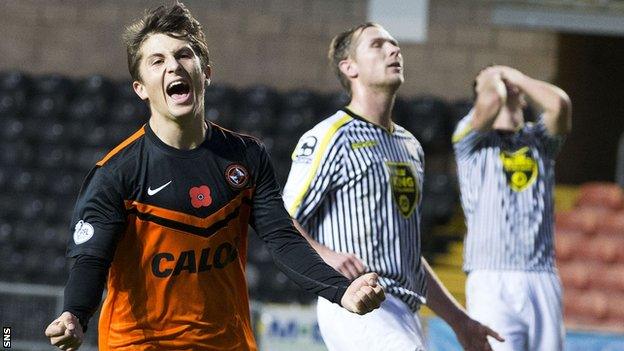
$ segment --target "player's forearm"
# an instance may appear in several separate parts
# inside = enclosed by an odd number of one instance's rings
[[[323,253],[330,249],[325,246],[317,241],[308,234],[308,233],[301,225],[298,221],[293,219],[293,223],[295,227],[299,232],[319,255],[323,256]]]
[[[545,122],[548,129],[552,134],[561,134],[568,133],[571,128],[571,103],[567,94],[561,89],[549,83],[545,82],[523,75],[522,79],[518,80],[517,85],[528,97],[534,104],[544,111]]]
[[[474,116],[472,122],[472,127],[477,130],[484,131],[490,130],[495,120],[506,100],[506,89],[504,84],[500,78],[494,78],[489,81],[485,82],[483,87],[480,86],[475,103]]]
[[[467,316],[465,310],[443,285],[424,258],[421,261],[425,268],[427,283],[427,306],[450,325],[455,330],[459,325]]]
[[[97,309],[100,303],[110,265],[110,262],[101,258],[85,255],[80,255],[76,260],[70,271],[64,294],[64,310],[69,312],[76,316],[79,320],[83,330],[85,331],[89,320]]]

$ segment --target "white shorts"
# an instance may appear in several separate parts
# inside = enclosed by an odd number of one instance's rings
[[[503,344],[491,338],[490,343],[494,351],[510,351],[545,350],[554,351],[563,350],[564,342],[564,328],[562,319],[561,284],[557,274],[549,272],[498,271],[490,270],[477,270],[469,273],[466,284],[466,296],[468,313],[475,319],[495,330],[507,340]]]
[[[407,351],[425,351],[423,333],[421,324],[417,314],[413,313],[406,303],[394,296],[386,293],[386,299],[379,308],[363,316],[347,311],[338,305],[334,304],[323,298],[318,298],[317,315],[320,332],[329,351],[364,351],[368,350]]]

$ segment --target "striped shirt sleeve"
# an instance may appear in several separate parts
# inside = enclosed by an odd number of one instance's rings
[[[474,114],[472,109],[464,118],[462,118],[458,124],[452,137],[452,141],[457,160],[464,160],[470,156],[479,142],[486,134],[474,129],[471,124]]]
[[[339,184],[342,177],[341,155],[343,150],[340,140],[340,128],[353,118],[345,115],[338,118],[331,118],[321,123],[301,137],[293,153],[291,169],[285,186],[283,195],[286,208],[292,217],[304,224],[310,216],[314,213],[325,197],[333,188]]]

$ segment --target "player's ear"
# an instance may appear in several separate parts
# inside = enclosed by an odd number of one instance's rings
[[[133,89],[138,96],[143,100],[147,100],[148,99],[148,95],[145,86],[140,82],[135,80],[133,83]]]
[[[340,70],[343,74],[349,78],[355,78],[358,76],[358,72],[357,65],[355,61],[349,58],[340,61],[338,65]]]

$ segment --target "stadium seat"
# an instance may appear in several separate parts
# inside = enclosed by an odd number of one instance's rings
[[[328,117],[334,114],[338,110],[344,107],[349,103],[350,99],[349,95],[343,91],[338,91],[340,92],[330,93],[321,97],[322,102],[323,101],[322,105],[319,109],[320,120]]]
[[[573,261],[560,264],[559,269],[560,276],[564,287],[572,287],[578,289],[588,289],[590,286],[592,272],[599,264],[579,261]]]
[[[314,118],[314,114],[302,112],[302,110],[288,109],[279,114],[278,121],[279,128],[271,128],[268,132],[274,135],[278,134],[286,136],[291,139],[297,139],[305,132],[313,127],[315,121]]]
[[[108,100],[113,97],[113,83],[106,78],[101,75],[92,75],[82,79],[75,83],[76,94],[80,96],[101,96]]]
[[[129,99],[115,99],[109,110],[110,119],[108,123],[114,123],[118,122],[123,123],[136,123],[136,125],[140,125],[146,122],[150,115],[150,111],[145,102],[141,101],[137,96]]]
[[[41,168],[49,170],[52,169],[62,169],[65,167],[71,167],[73,162],[73,152],[70,145],[46,144],[40,144],[37,151],[36,165]]]
[[[18,71],[2,71],[0,74],[0,90],[5,91],[22,91],[28,93],[31,88],[31,83],[32,81],[30,77],[22,72]]]
[[[32,164],[36,156],[34,147],[29,143],[24,140],[20,140],[13,142],[8,142],[0,143],[0,165],[8,167],[15,167],[28,166]]]
[[[620,263],[621,264],[604,264],[594,271],[590,278],[590,282],[592,289],[614,293],[624,293],[624,264]]]
[[[240,98],[239,102],[243,108],[261,109],[270,109],[275,113],[280,107],[280,102],[278,93],[274,89],[264,85],[258,85],[247,88],[240,92],[239,98]]]
[[[268,108],[252,107],[254,108],[243,108],[237,112],[237,117],[234,128],[238,132],[256,137],[262,139],[264,135],[270,132],[272,128],[275,128],[274,123],[274,117],[272,109]]]
[[[110,98],[103,94],[97,95],[87,95],[78,97],[71,102],[67,108],[67,111],[65,116],[68,120],[75,121],[80,121],[89,120],[101,122],[105,122],[106,117],[108,117],[108,109],[110,102]]]
[[[282,105],[283,109],[288,110],[299,110],[314,109],[318,107],[319,101],[319,96],[312,91],[305,89],[295,89],[286,92],[282,94]]]
[[[23,137],[24,128],[24,124],[21,118],[20,118],[15,114],[4,114],[0,120],[0,137],[3,142],[17,140]]]
[[[223,85],[213,84],[206,89],[204,98],[206,117],[209,121],[213,122],[225,127],[233,125],[233,121],[235,118],[234,107],[237,103],[237,94],[234,89]]]
[[[29,119],[40,121],[47,119],[59,119],[67,108],[68,104],[68,98],[62,94],[59,93],[55,94],[51,94],[47,95],[43,94],[36,95],[29,99],[28,107],[25,116]]]
[[[579,230],[586,234],[593,234],[595,231],[598,224],[606,214],[610,213],[609,209],[593,207],[584,207],[582,208],[576,208],[570,211],[560,212],[555,214],[556,220],[556,226],[557,230],[561,229],[572,230]]]
[[[6,91],[0,90],[0,117],[10,114],[14,115],[18,115],[22,113],[26,104],[26,100],[18,94],[12,91]]]
[[[468,99],[460,99],[454,101],[450,103],[450,124],[453,130],[454,130],[460,120],[468,114],[474,105],[472,100]]]
[[[457,192],[457,185],[455,177],[449,174],[443,173],[429,173],[425,175],[423,190],[423,204],[422,217],[425,218],[435,225],[444,224],[448,222],[453,215],[458,202],[459,196]]]
[[[405,127],[415,135],[422,145],[426,153],[446,153],[450,151],[451,147],[451,128],[449,120],[449,111],[448,107],[444,101],[434,97],[424,96],[412,99],[408,101],[408,119],[405,120]]]
[[[582,247],[586,244],[587,239],[582,231],[578,230],[564,229],[557,229],[555,236],[555,246],[556,256],[559,261],[562,262],[571,260],[577,257],[578,249]]]
[[[579,207],[602,207],[614,210],[619,210],[624,208],[624,192],[620,186],[614,183],[600,182],[593,182],[589,183],[586,183],[580,186],[579,193],[576,205]]]

